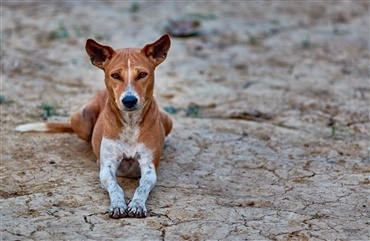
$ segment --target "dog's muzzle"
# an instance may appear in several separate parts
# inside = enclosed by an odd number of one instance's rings
[[[135,110],[136,108],[136,107],[138,100],[135,96],[131,95],[126,95],[128,96],[125,96],[122,100],[123,105],[126,109],[132,111],[130,110]]]

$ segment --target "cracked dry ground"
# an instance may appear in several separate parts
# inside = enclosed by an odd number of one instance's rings
[[[370,184],[369,131],[369,5],[367,1],[339,2],[235,2],[227,1],[215,3],[173,2],[142,2],[135,4],[113,1],[85,3],[57,1],[58,3],[2,3],[2,28],[1,181],[1,240],[304,240],[369,240],[369,188]],[[158,182],[148,200],[149,218],[112,220],[107,216],[108,194],[100,187],[95,159],[88,144],[69,134],[16,133],[12,130],[17,125],[40,120],[41,104],[49,104],[61,116],[55,117],[57,121],[68,121],[68,116],[103,86],[103,74],[92,66],[83,50],[86,39],[92,37],[115,48],[133,46],[139,47],[158,38],[162,34],[161,25],[166,18],[188,14],[200,18],[202,22],[202,35],[188,38],[172,38],[172,47],[167,59],[157,70],[156,96],[161,105],[174,107],[179,112],[172,114],[175,124],[172,134],[168,137],[158,176]],[[129,201],[139,181],[118,178]]]

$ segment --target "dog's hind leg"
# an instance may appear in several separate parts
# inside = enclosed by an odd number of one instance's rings
[[[161,108],[159,108],[159,109],[161,120],[165,130],[165,134],[166,136],[171,132],[172,128],[172,121],[169,115]]]
[[[72,127],[75,133],[82,139],[86,141],[91,141],[91,139],[94,127],[99,115],[104,107],[105,101],[107,97],[107,92],[108,91],[104,90],[95,95],[87,104],[81,107],[72,115],[71,122]]]

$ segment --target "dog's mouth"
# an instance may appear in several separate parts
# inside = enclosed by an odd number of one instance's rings
[[[139,108],[135,106],[135,107],[130,108],[124,107],[123,106],[123,111],[126,112],[134,112],[139,110]]]

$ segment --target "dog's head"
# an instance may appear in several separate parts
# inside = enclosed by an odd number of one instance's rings
[[[119,109],[126,112],[140,110],[145,106],[149,98],[153,97],[154,81],[154,71],[156,67],[165,60],[171,44],[168,34],[164,35],[154,43],[148,44],[141,49],[135,48],[128,48],[113,50],[111,47],[102,45],[89,38],[86,43],[86,51],[93,65],[103,70],[105,74],[105,83],[111,99],[113,100]]]

